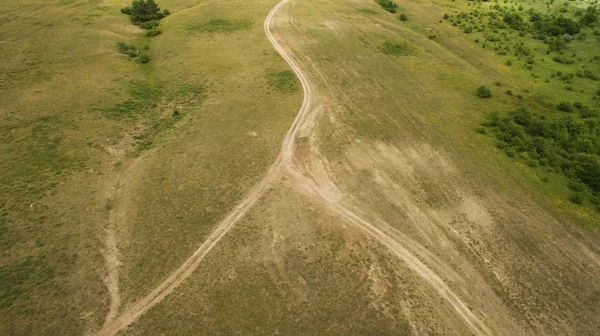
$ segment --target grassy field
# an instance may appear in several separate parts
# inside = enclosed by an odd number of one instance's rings
[[[160,25],[164,32],[153,41],[151,50],[157,81],[174,84],[187,81],[206,85],[206,98],[204,106],[179,125],[176,132],[167,136],[162,146],[151,153],[136,169],[139,174],[133,177],[135,188],[128,192],[135,202],[127,212],[131,215],[131,223],[122,227],[123,247],[123,292],[128,302],[145,293],[195,249],[224,213],[233,207],[249,187],[255,184],[278,154],[280,143],[300,101],[300,90],[294,78],[273,81],[273,72],[280,73],[286,70],[284,63],[270,48],[262,30],[262,21],[274,1],[249,3],[235,2],[220,4],[208,2],[187,11],[173,14]]]
[[[131,120],[119,122],[105,117],[101,110],[116,104],[129,95],[125,83],[144,78],[136,65],[112,57],[117,39],[132,40],[137,35],[111,5],[69,1],[21,1],[1,4],[0,37],[2,48],[0,91],[3,97],[0,106],[2,125],[0,148],[1,161],[0,224],[2,256],[0,263],[0,333],[6,335],[29,334],[78,334],[95,327],[101,322],[107,305],[105,288],[98,270],[102,268],[101,246],[103,233],[101,197],[93,187],[110,155],[103,149],[118,142],[136,122]]]
[[[103,322],[110,302],[105,285],[106,229],[112,226],[119,234],[123,299],[125,303],[143,293],[198,245],[208,230],[264,172],[277,153],[281,139],[295,111],[300,92],[288,79],[272,84],[272,73],[285,73],[284,63],[270,50],[262,32],[262,20],[272,1],[248,10],[239,2],[204,11],[197,1],[165,1],[160,3],[173,14],[161,24],[162,36],[147,38],[118,11],[127,1],[31,1],[2,5],[0,35],[2,42],[1,106],[1,211],[0,228],[3,256],[0,264],[1,334],[81,334],[98,328]],[[117,55],[116,43],[122,41],[147,50],[152,62],[142,65]]]
[[[490,112],[509,111],[524,105],[535,105],[541,94],[551,107],[563,100],[581,101],[594,107],[592,80],[575,79],[584,89],[583,93],[564,89],[552,80],[547,87],[537,84],[528,69],[515,71],[505,65],[506,58],[473,42],[475,38],[440,20],[446,11],[469,8],[468,4],[457,4],[408,2],[399,4],[398,13],[406,13],[409,21],[401,21],[370,3],[345,4],[323,1],[317,5],[297,2],[289,10],[296,19],[290,30],[285,32],[286,39],[318,41],[293,49],[301,61],[310,58],[319,92],[327,92],[322,100],[323,117],[319,120],[321,149],[326,154],[334,178],[350,202],[376,220],[385,220],[430,249],[469,276],[470,284],[462,289],[458,282],[454,286],[468,298],[475,287],[480,292],[470,304],[490,319],[490,324],[517,326],[511,333],[531,332],[538,333],[590,334],[599,322],[594,312],[598,287],[590,288],[599,271],[583,270],[595,263],[594,252],[588,261],[572,264],[582,256],[598,249],[593,242],[600,219],[593,203],[577,205],[569,201],[572,191],[566,178],[558,173],[528,166],[524,160],[510,158],[497,148],[494,137],[478,134],[476,130]],[[486,85],[494,91],[491,99],[476,98],[475,91],[480,85]],[[507,89],[524,94],[522,99],[507,97],[501,93]],[[403,51],[390,54],[389,45],[397,45]]]
[[[265,173],[278,154],[281,141],[301,102],[302,90],[293,73],[264,37],[263,20],[278,0],[232,1],[163,0],[158,3],[172,13],[160,22],[161,35],[149,37],[118,11],[128,0],[21,1],[0,4],[0,254],[0,335],[70,335],[91,333],[102,326],[111,304],[110,279],[116,277],[121,311],[149,291],[193,252],[215,225]],[[373,1],[291,0],[278,14],[273,31],[308,73],[316,91],[317,121],[309,140],[316,144],[343,202],[374,223],[384,221],[424,247],[441,262],[431,266],[489,327],[501,334],[594,334],[600,325],[598,224],[600,216],[591,191],[574,183],[567,173],[522,150],[501,143],[487,117],[495,111],[504,116],[521,107],[532,110],[536,118],[559,119],[566,113],[557,109],[559,102],[580,103],[597,112],[599,70],[597,28],[587,28],[563,50],[546,54],[548,44],[527,34],[489,26],[494,4],[527,14],[530,8],[580,18],[589,4],[584,1],[554,2],[550,7],[536,2],[405,1],[392,14]],[[299,192],[284,177],[226,237],[181,287],[127,330],[126,334],[466,334],[468,329],[434,291],[390,253]],[[151,57],[145,65],[117,54],[117,41],[131,44]],[[490,99],[477,98],[474,90],[483,85],[492,90]],[[584,110],[576,107],[569,115],[580,117]],[[117,272],[110,272],[110,257]]]
[[[501,152],[492,136],[475,132],[489,113],[533,104],[543,94],[550,105],[565,99],[592,102],[591,97],[570,90],[562,97],[563,87],[551,81],[546,89],[537,85],[529,70],[506,66],[506,58],[473,42],[474,37],[441,20],[445,12],[468,10],[468,4],[407,2],[399,4],[396,14],[405,13],[409,19],[404,22],[369,1],[346,3],[325,1],[291,2],[281,13],[276,32],[310,74],[319,95],[316,109],[321,110],[316,134],[312,135],[329,163],[330,172],[346,201],[373,222],[386,221],[431,251],[452,270],[437,266],[452,287],[491,328],[507,334],[591,334],[600,322],[596,316],[598,287],[597,246],[593,242],[599,217],[592,204],[576,205],[567,200],[572,191],[564,175],[530,166]],[[285,183],[277,188],[221,245],[187,284],[131,328],[130,334],[165,333],[196,333],[207,329],[219,333],[350,333],[359,326],[366,328],[373,326],[380,332],[405,333],[404,320],[416,334],[463,334],[467,332],[448,308],[402,265],[386,255],[386,267],[377,260],[364,257],[379,248],[361,244],[359,235],[337,218],[319,219],[320,209],[290,194]],[[364,293],[353,286],[367,278],[371,294],[355,294],[359,302],[342,300],[337,292]],[[475,90],[483,84],[492,89],[492,99],[476,98]],[[326,275],[312,268],[312,259],[335,273]],[[180,321],[188,316],[198,317],[188,324],[170,324],[169,319]],[[401,313],[382,324],[389,309]],[[348,260],[348,250],[357,255],[360,265]],[[372,269],[381,269],[382,279],[372,278]],[[378,291],[377,287],[398,286],[398,290]],[[339,322],[353,313],[352,322]],[[514,98],[502,94],[511,88]],[[328,324],[316,319],[315,310]],[[300,252],[306,260],[293,256]],[[284,315],[275,313],[287,309]]]

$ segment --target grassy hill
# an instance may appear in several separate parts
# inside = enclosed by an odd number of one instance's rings
[[[600,248],[597,243],[600,214],[594,162],[599,159],[599,23],[590,18],[590,1],[412,1],[380,4],[376,1],[291,0],[277,13],[272,32],[305,71],[314,88],[314,118],[305,123],[294,156],[312,179],[327,181],[331,193],[365,219],[388,230],[433,269],[488,327],[499,334],[592,334],[599,328]],[[71,335],[92,333],[150,291],[192,253],[218,223],[262,177],[279,153],[281,142],[302,102],[302,89],[292,71],[264,36],[263,21],[278,0],[234,1],[163,0],[158,3],[172,13],[160,22],[161,35],[150,37],[119,11],[128,1],[22,1],[0,4],[0,254],[0,335]],[[216,247],[185,283],[126,330],[126,334],[463,334],[470,331],[445,300],[396,256],[295,186],[294,179],[285,174]],[[117,42],[125,42],[149,56],[148,64],[118,54]],[[475,92],[483,85],[492,95],[481,99]]]

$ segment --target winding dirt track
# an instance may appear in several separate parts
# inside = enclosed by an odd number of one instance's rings
[[[198,265],[210,251],[261,197],[264,193],[281,175],[285,171],[293,177],[297,185],[347,221],[388,248],[410,268],[434,288],[442,298],[448,301],[472,332],[476,335],[492,335],[491,331],[444,282],[441,277],[432,270],[416,256],[409,251],[408,246],[418,251],[421,247],[409,238],[397,232],[387,224],[381,223],[379,228],[361,218],[338,201],[316,182],[305,175],[294,162],[295,142],[299,130],[311,112],[312,101],[310,84],[306,76],[296,62],[277,41],[271,32],[270,27],[276,12],[290,0],[282,0],[270,12],[264,22],[264,29],[269,41],[290,66],[298,77],[303,87],[304,97],[302,105],[283,141],[281,152],[264,177],[245,197],[218,225],[203,244],[178,268],[148,294],[126,309],[115,319],[106,323],[96,336],[114,335],[136,321],[146,312],[159,303],[197,269]],[[391,238],[385,231],[390,232],[396,239]]]

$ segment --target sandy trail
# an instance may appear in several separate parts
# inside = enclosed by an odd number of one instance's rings
[[[384,223],[379,228],[361,218],[342,204],[315,181],[307,177],[295,163],[294,157],[298,132],[310,113],[315,111],[311,109],[312,101],[310,82],[296,62],[277,41],[271,32],[271,25],[276,12],[290,0],[282,0],[270,12],[264,22],[265,33],[273,46],[291,67],[301,82],[304,94],[302,105],[283,141],[280,154],[263,178],[245,197],[218,225],[203,244],[178,268],[146,296],[140,299],[112,321],[108,321],[96,335],[114,335],[136,321],[146,312],[159,303],[197,269],[198,265],[210,251],[247,212],[273,183],[280,177],[282,172],[286,172],[292,176],[297,185],[319,201],[326,204],[332,211],[388,248],[410,268],[436,290],[441,297],[448,301],[472,332],[476,335],[492,335],[491,331],[444,282],[442,278],[417,257],[409,251],[408,246],[419,250],[420,246],[404,235],[401,244],[383,231],[395,230]]]

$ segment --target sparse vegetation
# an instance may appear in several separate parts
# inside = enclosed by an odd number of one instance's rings
[[[298,84],[297,79],[294,73],[290,70],[284,70],[282,71],[269,71],[267,74],[267,81],[270,87],[275,90],[282,93],[292,93],[298,90]]]
[[[189,25],[188,28],[189,31],[201,33],[230,33],[235,32],[241,30],[246,30],[250,28],[252,24],[252,21],[247,19],[241,20],[236,20],[232,21],[221,19],[213,19],[203,23]]]
[[[381,48],[382,52],[395,56],[406,56],[410,55],[414,52],[406,41],[386,41]]]

